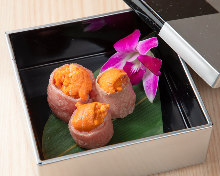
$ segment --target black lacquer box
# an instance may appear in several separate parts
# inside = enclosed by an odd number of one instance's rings
[[[170,47],[170,41],[166,40],[165,34],[161,34],[165,23],[152,22],[153,17],[143,22],[141,18],[132,9],[104,15],[69,21],[52,24],[14,31],[6,33],[7,40],[21,97],[28,126],[38,167],[39,175],[66,175],[112,175],[146,175],[170,170],[203,162],[206,157],[210,137],[212,129],[212,123],[209,117],[199,94],[188,70],[186,64],[176,52],[175,48]],[[48,105],[46,92],[49,76],[53,69],[67,63],[76,62],[94,71],[105,63],[114,52],[113,44],[120,39],[134,31],[134,29],[139,29],[144,36],[154,31],[158,33],[159,45],[156,53],[163,59],[162,73],[159,84],[164,133],[159,135],[149,137],[99,148],[78,153],[50,159],[44,159],[42,154],[41,141],[44,126],[49,116],[50,110]],[[95,23],[100,24],[100,20],[103,24],[94,30],[88,30],[88,24]],[[173,38],[174,42],[178,38]]]

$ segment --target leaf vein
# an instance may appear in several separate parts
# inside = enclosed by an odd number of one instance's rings
[[[76,145],[78,144],[75,144],[71,146],[71,147],[67,149],[63,152],[56,157],[59,157],[64,155],[72,149],[78,146]]]
[[[135,106],[136,106],[141,103],[146,99],[148,98],[146,97],[144,97],[144,98],[140,100],[140,101],[135,104]]]

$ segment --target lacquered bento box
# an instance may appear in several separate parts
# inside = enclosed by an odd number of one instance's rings
[[[50,110],[47,101],[47,96],[46,92],[48,83],[49,76],[53,69],[67,63],[76,62],[94,71],[105,63],[114,52],[113,44],[120,39],[134,31],[134,29],[139,29],[144,36],[152,32],[148,24],[143,23],[135,13],[130,10],[126,10],[104,15],[69,21],[52,24],[14,31],[6,33],[7,40],[12,62],[17,80],[17,84],[19,89],[26,119],[33,146],[33,150],[38,166],[39,175],[135,175],[147,175],[179,168],[200,163],[205,161],[211,133],[212,129],[212,123],[207,113],[206,109],[198,92],[185,62],[158,36],[159,40],[159,46],[156,53],[163,61],[159,85],[162,115],[163,121],[163,134],[107,146],[78,153],[50,159],[44,159],[41,148],[42,144],[41,140],[44,126],[49,116]]]

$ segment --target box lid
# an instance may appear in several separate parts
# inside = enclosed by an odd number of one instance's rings
[[[143,21],[149,24],[151,28],[157,32],[161,38],[175,50],[186,63],[211,86],[214,88],[220,87],[220,34],[219,36],[220,30],[220,0],[196,0],[190,1],[180,0],[176,1],[172,0],[124,0],[140,17]]]

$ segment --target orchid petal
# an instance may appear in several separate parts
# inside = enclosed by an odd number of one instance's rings
[[[122,69],[124,66],[126,62],[129,58],[128,55],[129,57],[129,53],[117,53],[119,52],[115,53],[113,56],[112,55],[109,59],[102,67],[100,71],[101,72],[105,71],[106,70],[111,67]]]
[[[145,72],[146,72],[146,68],[138,61],[139,63],[137,64],[133,62],[126,62],[125,66],[123,68],[124,70],[127,74],[130,79],[131,84],[134,85],[138,84],[142,79]]]
[[[159,76],[161,74],[160,69],[162,64],[162,60],[159,59],[148,55],[140,55],[140,56],[136,58],[146,67],[154,74],[157,76]]]
[[[142,55],[144,55],[151,49],[158,46],[158,42],[157,37],[152,37],[154,38],[151,38],[141,41],[138,43],[136,48],[138,52]]]
[[[145,92],[145,93],[150,102],[153,103],[153,101],[156,95],[158,85],[159,77],[159,76],[154,75],[151,71],[147,70],[143,77],[143,84]]]
[[[154,54],[149,50],[146,54],[146,55],[154,57]]]
[[[136,47],[138,43],[140,35],[140,31],[139,30],[135,30],[135,31],[126,37],[120,40],[114,44],[114,47],[117,52],[132,52],[136,51]]]

